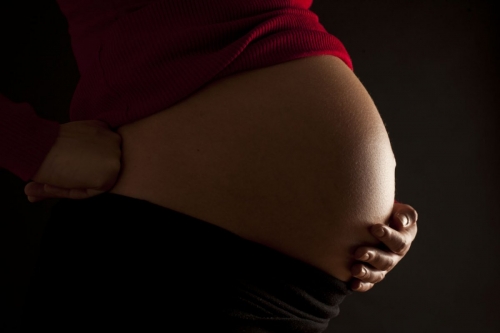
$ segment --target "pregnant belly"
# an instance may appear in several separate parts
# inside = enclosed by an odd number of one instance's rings
[[[122,137],[122,171],[116,184],[110,192],[148,201],[214,224],[250,240],[263,244],[315,266],[344,281],[349,279],[353,248],[363,244],[378,244],[367,230],[373,223],[385,223],[391,214],[394,198],[394,178],[395,160],[384,125],[369,95],[355,76],[341,60],[332,56],[305,58],[257,70],[242,73],[214,82],[175,106],[133,123],[122,126],[117,131]]]

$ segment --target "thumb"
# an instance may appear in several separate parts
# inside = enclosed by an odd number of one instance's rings
[[[410,221],[407,215],[402,211],[399,211],[394,214],[394,222],[398,230],[401,230],[409,226],[410,222]]]
[[[397,203],[399,204],[395,204],[395,207],[392,221],[397,230],[401,230],[406,229],[410,227],[417,222],[418,218],[418,214],[416,210],[412,207],[406,204]],[[396,205],[399,206],[401,207],[396,207]]]

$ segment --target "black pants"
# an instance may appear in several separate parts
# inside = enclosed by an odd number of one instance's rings
[[[146,201],[109,193],[83,200],[61,199],[53,208],[42,239],[40,257],[31,280],[20,322],[21,332],[36,332],[43,329],[50,332],[109,331],[128,330],[163,332],[322,332],[327,328],[329,320],[339,314],[339,305],[345,297],[352,292],[345,283],[312,266],[257,243],[242,238],[220,227]]]

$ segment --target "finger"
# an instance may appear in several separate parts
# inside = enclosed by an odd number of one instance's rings
[[[44,198],[32,196],[28,196],[28,201],[31,203],[33,203],[44,200]]]
[[[365,292],[373,288],[374,284],[370,283],[366,283],[361,281],[357,279],[353,279],[353,280],[351,283],[351,289],[358,292]]]
[[[374,269],[362,264],[356,264],[352,267],[351,272],[354,277],[355,277],[363,282],[370,283],[377,283],[383,280],[384,279],[387,272],[385,271]]]
[[[415,238],[417,231],[417,226],[416,226],[418,219],[418,213],[414,208],[409,205],[398,203],[394,205],[393,211],[392,220],[390,224],[392,228],[393,226],[397,230],[401,231],[406,230],[410,233],[413,239]]]
[[[46,190],[50,187],[46,184],[45,184],[34,182],[28,183],[25,187],[24,191],[27,196],[29,196],[41,198],[47,198],[54,197],[54,193],[50,193],[50,192]]]
[[[62,188],[53,186],[46,184],[44,186],[44,191],[49,195],[54,196],[60,198],[64,198],[69,197],[71,190],[69,189]]]
[[[81,199],[86,199],[90,197],[89,192],[88,194],[87,189],[68,189],[57,187],[51,186],[47,184],[45,184],[44,190],[50,197],[55,198]]]
[[[41,194],[43,191],[43,184],[41,184],[34,182],[30,182],[25,186],[24,191],[25,195],[30,196],[38,196],[40,192]]]
[[[360,261],[367,263],[379,270],[385,271],[389,272],[398,264],[402,257],[399,255],[376,248],[372,247],[363,247],[356,250],[355,254],[355,258]]]
[[[393,252],[397,254],[405,254],[408,250],[410,245],[413,240],[412,235],[405,231],[401,232],[386,226],[382,224],[377,224],[371,227],[371,233],[381,241]]]
[[[102,192],[99,191],[82,189],[67,189],[46,184],[31,182],[25,186],[25,193],[28,197],[29,201],[31,199],[29,197],[35,197],[40,199],[33,199],[34,201],[29,202],[36,202],[44,199],[53,198],[85,199]],[[91,191],[93,193],[88,193],[87,191]]]
[[[403,230],[410,225],[411,221],[406,214],[400,211],[396,212],[396,210],[393,215],[392,224],[391,222],[390,226],[395,228],[396,230],[401,231]]]

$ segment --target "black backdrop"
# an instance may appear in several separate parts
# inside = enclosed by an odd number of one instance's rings
[[[499,12],[495,1],[462,1],[430,0],[410,1],[315,0],[312,10],[319,15],[321,23],[344,43],[353,60],[354,71],[371,95],[386,125],[397,161],[396,178],[396,198],[415,207],[419,214],[419,233],[408,255],[384,280],[368,293],[356,293],[344,301],[339,318],[333,319],[327,332],[416,332],[500,332],[500,285],[499,253],[500,245],[499,207],[499,115]],[[66,20],[55,1],[7,0],[0,3],[0,92],[14,101],[31,103],[39,116],[64,123],[69,121],[68,110],[79,76],[71,49]],[[23,191],[25,183],[5,170],[0,170],[0,217],[1,301],[7,310],[0,313],[0,331],[12,332],[38,252],[39,244],[49,212],[57,198],[30,205]]]

